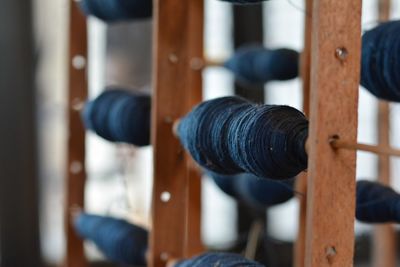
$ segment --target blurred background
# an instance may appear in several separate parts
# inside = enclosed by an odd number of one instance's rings
[[[69,2],[65,0],[5,0],[0,11],[0,242],[0,262],[3,267],[36,266],[55,266],[61,263],[65,254],[64,220],[63,216],[66,160],[67,70],[68,65],[67,58],[68,42],[67,35]],[[107,214],[124,218],[144,226],[149,226],[152,180],[152,147],[138,148],[131,146],[113,144],[87,132],[87,178],[85,206],[88,211],[98,214]],[[261,43],[270,48],[283,46],[302,51],[305,12],[303,0],[281,0],[269,1],[257,6],[235,6],[215,0],[206,0],[205,51],[207,57],[219,59],[230,56],[237,46],[246,43]],[[152,92],[151,67],[152,20],[145,20],[128,23],[105,24],[94,18],[89,18],[88,24],[89,40],[89,97],[95,97],[107,86],[115,86],[134,91]],[[220,191],[206,176],[203,180],[203,203],[202,234],[204,243],[210,248],[237,251],[243,249],[243,234],[249,231],[251,225],[259,216],[248,215],[248,210]],[[220,67],[209,67],[204,72],[204,95],[206,99],[233,94],[240,94],[259,102],[290,105],[302,110],[301,80],[297,79],[286,82],[270,82],[263,88],[243,88],[235,83],[232,74]],[[268,209],[261,216],[265,223],[265,241],[261,247],[262,261],[270,266],[279,267],[291,266],[292,247],[297,234],[298,214],[298,199],[294,198],[287,203]],[[377,99],[360,87],[359,123],[358,138],[361,143],[377,143]],[[357,266],[369,261],[371,227],[356,222],[356,262]],[[377,157],[368,153],[358,152],[357,177],[374,180],[377,176]],[[377,25],[377,0],[363,0],[363,31]],[[392,117],[391,132],[392,144],[400,148],[400,121],[396,118],[400,112],[399,105],[391,105]],[[394,188],[400,189],[400,161],[392,158]],[[101,254],[91,245],[87,243],[87,254],[90,259],[98,261],[102,259]],[[400,17],[400,1],[393,1],[392,17]]]

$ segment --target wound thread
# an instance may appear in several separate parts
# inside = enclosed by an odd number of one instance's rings
[[[272,81],[283,81],[293,79],[297,77],[299,72],[299,53],[291,49],[284,48],[276,49],[269,49],[259,46],[252,45],[242,47],[235,51],[234,55],[224,63],[224,67],[233,72],[237,81],[244,84],[263,84]]]
[[[239,97],[223,97],[204,102],[197,106],[182,119],[178,127],[178,135],[183,145],[189,152],[197,163],[209,170],[221,174],[235,174],[247,172],[259,177],[275,179],[286,179],[291,178],[307,168],[307,156],[304,145],[308,135],[308,121],[300,111],[288,106],[264,105],[257,105]]]
[[[150,124],[151,102],[150,96],[141,94],[136,94],[118,89],[113,89],[105,91],[96,98],[86,103],[82,113],[82,119],[86,128],[94,132],[98,135],[107,140],[114,142],[120,142],[132,144],[138,146],[145,146],[150,144]]]
[[[150,18],[152,15],[152,1],[148,0],[82,0],[78,3],[81,9],[85,15],[90,16],[88,15],[94,16],[106,22],[113,22],[125,20],[134,20]]]
[[[365,32],[362,38],[362,52],[361,75],[361,85],[374,95],[379,98],[391,101],[400,102],[400,36],[400,21],[391,21],[389,22],[383,23],[369,31]]]
[[[92,241],[104,254],[107,258],[117,263],[135,265],[146,265],[146,260],[145,256],[148,245],[148,233],[145,229],[129,223],[121,219],[81,213],[76,218],[74,222],[74,226],[78,234],[83,238]]]

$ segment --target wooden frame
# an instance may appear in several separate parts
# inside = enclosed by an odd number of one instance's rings
[[[304,91],[304,112],[310,115],[310,147],[308,177],[299,178],[298,190],[303,193],[299,237],[296,247],[295,262],[296,267],[352,266],[354,241],[355,179],[355,151],[333,150],[328,141],[334,135],[339,135],[343,140],[356,143],[361,23],[361,0],[352,1],[342,0],[307,0],[305,42],[302,62],[302,71]],[[189,257],[202,251],[200,236],[200,176],[193,166],[192,160],[186,155],[172,131],[173,122],[187,112],[191,107],[202,99],[203,38],[204,0],[183,1],[179,0],[155,0],[154,23],[154,89],[152,120],[152,142],[154,146],[154,160],[153,217],[150,245],[149,266],[164,266],[169,259]],[[69,123],[66,220],[67,244],[66,267],[87,267],[82,242],[74,235],[70,222],[70,209],[76,206],[83,207],[83,195],[85,176],[84,130],[80,121],[78,108],[87,95],[86,66],[87,47],[86,21],[72,1],[70,17],[69,82]],[[384,129],[380,134],[382,145],[388,146],[388,109],[386,104],[379,104]],[[385,257],[376,257],[376,266],[392,267],[393,254],[384,254],[376,248],[377,254]],[[389,164],[388,157],[381,157],[381,181],[387,181]],[[381,17],[386,19],[388,10],[381,9]],[[393,244],[389,244],[386,251],[395,249]],[[381,242],[388,242],[388,236]]]

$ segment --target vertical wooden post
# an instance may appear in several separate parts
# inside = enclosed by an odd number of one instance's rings
[[[65,267],[83,267],[88,265],[84,255],[83,242],[76,234],[72,226],[70,214],[71,208],[76,207],[83,207],[84,203],[84,191],[86,174],[85,167],[85,132],[80,118],[79,107],[87,97],[87,67],[87,30],[86,19],[82,14],[78,8],[75,1],[70,0],[69,27],[69,49],[68,62],[69,66],[68,81],[68,136],[67,155],[66,178],[66,205],[65,214],[66,236],[66,258],[64,264]]]
[[[188,34],[189,65],[188,72],[188,90],[190,94],[187,108],[190,109],[195,105],[202,101],[202,92],[203,88],[202,77],[202,71],[204,63],[203,53],[204,47],[204,0],[189,0],[189,7]],[[191,257],[198,254],[204,250],[201,239],[201,174],[196,170],[194,160],[187,154],[188,190],[188,197],[186,201],[187,210],[187,214],[185,248],[185,257]]]
[[[314,0],[312,13],[311,72],[310,128],[309,141],[310,147],[308,165],[309,178],[308,183],[305,267],[323,267],[327,266],[342,267],[348,267],[353,266],[355,202],[355,175],[356,151],[333,150],[328,141],[333,135],[337,135],[341,138],[350,142],[356,142],[357,128],[357,114],[361,40],[361,0],[350,1],[344,0]]]
[[[384,266],[387,267],[396,267],[396,235],[393,225],[386,224],[384,225],[379,225],[375,227],[373,238],[374,242],[372,242],[373,246],[373,266],[378,267]],[[380,101],[378,105],[378,139],[379,145],[387,147],[390,146],[390,106],[388,102]],[[390,160],[389,156],[379,156],[378,165],[378,181],[386,185],[390,185]],[[390,0],[379,0],[378,4],[379,14],[379,22],[386,21],[390,18]]]
[[[302,78],[303,92],[303,110],[306,115],[309,116],[310,94],[310,72],[311,50],[312,14],[312,8],[313,0],[306,0],[304,31],[304,48],[301,56],[300,73]],[[307,200],[307,173],[303,173],[298,176],[296,184],[296,192],[300,192],[299,201],[299,217],[298,236],[295,243],[294,258],[294,267],[304,267],[305,247],[306,220]]]
[[[185,0],[156,0],[154,14],[154,87],[152,125],[152,140],[154,152],[153,218],[150,245],[150,253],[149,266],[159,267],[164,265],[169,258],[182,258],[186,254],[191,254],[192,248],[186,250],[187,238],[187,233],[195,230],[199,226],[188,221],[188,198],[198,198],[195,192],[189,190],[189,185],[200,181],[188,180],[189,176],[188,161],[183,149],[178,140],[172,133],[173,122],[185,114],[193,102],[201,96],[198,90],[200,73],[190,73],[189,69],[191,64],[196,65],[196,59],[190,58],[198,54],[201,61],[199,49],[202,45],[196,46],[197,38],[191,30],[200,26],[195,23],[190,16],[201,9],[200,2]],[[196,90],[191,90],[190,86],[197,84]],[[200,68],[202,63],[198,61]],[[198,18],[194,19],[199,22]]]

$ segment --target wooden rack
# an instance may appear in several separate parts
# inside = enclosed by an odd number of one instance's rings
[[[353,265],[354,243],[355,177],[356,152],[348,150],[333,150],[329,143],[331,136],[339,135],[347,141],[356,143],[357,131],[357,110],[360,70],[361,0],[306,0],[305,25],[305,42],[301,69],[304,91],[304,112],[310,116],[310,144],[308,172],[300,178],[297,187],[306,197],[300,198],[301,205],[299,235],[296,245],[294,267],[344,267]],[[168,260],[189,257],[202,251],[200,236],[200,176],[192,166],[193,162],[184,152],[179,142],[172,132],[173,122],[189,111],[191,107],[202,100],[203,34],[204,5],[203,0],[154,0],[154,18],[153,79],[152,142],[154,149],[154,181],[149,266],[154,267],[165,266]],[[85,176],[84,159],[84,134],[78,114],[74,107],[87,97],[86,65],[72,64],[86,59],[86,25],[73,0],[71,0],[70,23],[70,45],[69,104],[68,183],[66,216],[67,220],[67,256],[65,266],[72,267],[88,266],[83,254],[82,242],[72,233],[68,218],[70,209],[75,206],[83,207],[83,192]],[[385,250],[393,252],[393,245],[388,243],[389,249],[376,248],[377,254],[376,266],[393,267],[383,259],[393,259],[393,255],[385,254]],[[381,157],[381,180],[388,181],[388,157]],[[388,106],[381,104],[381,121],[388,122]],[[381,144],[388,145],[387,125],[383,125],[385,130],[380,133]],[[385,231],[384,244],[393,236],[393,231],[386,228],[378,231]],[[382,15],[381,19],[387,19],[387,15]]]

